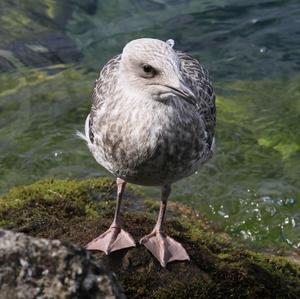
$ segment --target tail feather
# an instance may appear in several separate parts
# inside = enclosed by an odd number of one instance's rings
[[[77,130],[76,132],[76,136],[77,136],[87,142],[88,144],[91,143],[89,136],[90,136],[89,131],[90,130],[89,125],[90,114],[89,114],[86,119],[85,124],[85,131],[83,134],[82,132]]]
[[[81,131],[77,130],[76,131],[76,136],[82,139],[87,142],[88,142],[88,139],[85,134],[84,135]]]

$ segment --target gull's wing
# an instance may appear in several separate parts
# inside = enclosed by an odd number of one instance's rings
[[[195,106],[200,115],[203,117],[206,128],[205,129],[207,133],[207,142],[212,149],[214,140],[214,133],[216,122],[216,118],[215,95],[211,83],[208,72],[199,62],[199,61],[187,54],[179,51],[176,51],[181,63],[181,71],[183,76],[196,96]]]
[[[116,84],[117,78],[117,72],[121,58],[121,53],[107,62],[100,72],[98,79],[96,80],[92,96],[92,106],[90,115],[88,117],[88,124],[86,124],[86,128],[88,127],[88,137],[93,144],[94,135],[92,131],[92,125],[96,116],[96,112],[101,106],[106,99],[112,94]]]
[[[91,119],[92,119],[94,115],[94,111],[98,110],[107,97],[111,94],[116,84],[117,78],[117,70],[118,70],[121,58],[121,54],[119,54],[107,62],[100,72],[98,79],[95,81],[95,85],[92,96],[92,100]]]

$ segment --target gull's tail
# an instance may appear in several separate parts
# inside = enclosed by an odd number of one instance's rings
[[[90,114],[89,114],[86,119],[85,124],[85,131],[83,134],[82,132],[77,130],[76,133],[77,136],[85,141],[89,144],[91,143],[89,136],[90,136],[89,132],[90,128],[89,126]]]

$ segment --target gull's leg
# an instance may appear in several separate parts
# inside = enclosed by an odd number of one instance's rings
[[[89,250],[98,250],[103,251],[107,254],[113,251],[119,250],[125,248],[135,246],[135,242],[131,235],[122,229],[119,218],[121,202],[123,193],[125,189],[126,182],[118,178],[117,179],[117,200],[114,218],[112,223],[109,229],[105,232],[90,242],[86,247]]]
[[[160,209],[157,221],[155,226],[152,232],[141,239],[140,242],[142,244],[158,259],[162,267],[165,267],[167,263],[176,260],[189,260],[189,257],[186,251],[181,244],[176,241],[163,233],[162,229],[162,225],[164,220],[167,203],[168,198],[171,191],[170,185],[166,185],[162,187],[161,204]]]

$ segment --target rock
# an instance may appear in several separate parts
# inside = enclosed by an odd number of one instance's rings
[[[19,299],[30,299],[37,298],[41,299],[52,298],[104,298],[108,299],[119,298],[125,298],[120,287],[111,273],[108,272],[91,260],[89,255],[84,249],[66,242],[62,242],[58,240],[50,240],[33,238],[19,233],[15,233],[5,230],[0,230],[0,298]]]
[[[4,50],[9,51],[14,54],[13,55],[23,66],[30,67],[43,67],[51,65],[59,64],[78,63],[81,59],[81,54],[74,40],[73,40],[65,34],[60,32],[47,32],[33,38],[28,38],[25,40],[21,39],[7,46]]]
[[[82,58],[82,55],[76,41],[65,30],[68,22],[71,18],[74,10],[81,9],[88,12],[96,8],[95,0],[91,0],[87,1],[83,4],[76,3],[72,0],[62,1],[39,1],[29,0],[21,4],[15,0],[5,0],[1,3],[0,20],[0,34],[2,38],[0,42],[0,69],[2,72],[27,67],[44,67],[57,64],[67,64],[72,63],[79,64]]]
[[[191,258],[191,262],[174,262],[167,265],[166,269],[162,269],[157,261],[145,248],[137,243],[137,247],[119,251],[107,256],[100,252],[93,253],[94,258],[102,265],[116,273],[124,289],[125,295],[129,298],[201,298],[300,298],[300,266],[283,257],[255,252],[212,225],[194,211],[184,205],[170,202],[168,206],[168,213],[165,228],[169,235],[183,244]],[[114,213],[116,187],[114,181],[104,178],[80,181],[47,180],[30,185],[11,189],[11,191],[0,199],[0,226],[45,238],[66,240],[82,246],[86,244],[109,227]],[[122,212],[122,217],[125,229],[130,232],[136,241],[153,229],[159,206],[159,202],[144,198],[140,190],[129,185],[124,201]]]

